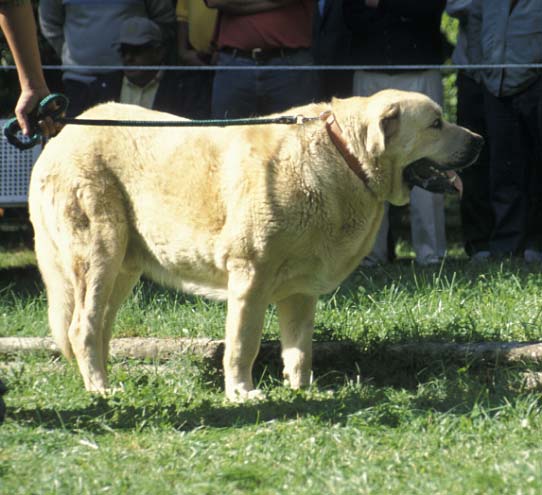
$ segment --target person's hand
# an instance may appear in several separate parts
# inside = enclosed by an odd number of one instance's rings
[[[367,7],[372,8],[377,8],[379,5],[380,0],[365,0],[365,3]]]
[[[29,135],[32,131],[28,116],[39,104],[42,99],[50,94],[49,90],[46,85],[36,88],[26,88],[22,90],[15,108],[15,115],[24,135]],[[49,117],[48,117],[38,122],[41,132],[46,138],[56,135],[62,127],[60,123],[56,123]]]
[[[182,65],[191,66],[204,66],[208,65],[208,60],[205,59],[209,57],[196,51],[197,50],[189,49],[184,51],[180,54],[179,58]]]

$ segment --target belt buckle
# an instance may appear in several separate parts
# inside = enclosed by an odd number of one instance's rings
[[[257,63],[264,61],[264,53],[262,48],[255,48],[251,50],[251,58]]]

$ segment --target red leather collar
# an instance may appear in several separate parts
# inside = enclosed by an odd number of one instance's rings
[[[363,169],[361,164],[357,157],[349,150],[346,141],[343,136],[342,130],[332,111],[325,111],[320,114],[320,119],[324,121],[326,126],[326,129],[331,140],[344,159],[348,166],[365,185],[369,187],[369,177]]]

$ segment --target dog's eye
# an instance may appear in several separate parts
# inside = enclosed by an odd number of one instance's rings
[[[430,126],[432,128],[437,129],[441,129],[443,124],[441,118],[438,118],[434,120]]]

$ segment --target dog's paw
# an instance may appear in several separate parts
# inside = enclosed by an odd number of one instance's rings
[[[87,388],[88,392],[93,395],[104,398],[109,398],[124,392],[124,387],[121,383],[121,386],[115,387],[99,387]]]
[[[263,401],[266,397],[263,391],[259,389],[248,390],[240,389],[236,389],[226,394],[226,399],[230,402],[240,404],[248,402],[252,402]]]

